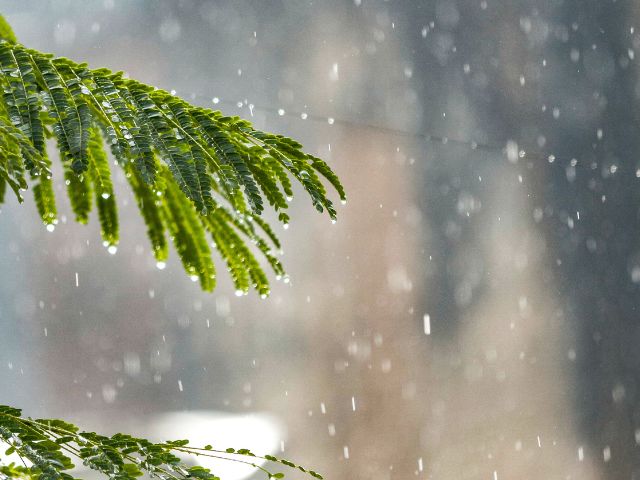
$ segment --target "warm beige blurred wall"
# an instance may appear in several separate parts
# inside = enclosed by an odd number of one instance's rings
[[[337,252],[333,262],[323,258],[309,265],[318,285],[313,298],[316,310],[306,313],[307,358],[298,373],[296,416],[308,411],[314,420],[296,427],[292,421],[292,440],[303,457],[317,457],[331,478],[412,478],[416,475],[440,479],[527,478],[597,478],[593,464],[603,452],[593,452],[583,444],[573,412],[575,340],[561,309],[556,305],[554,286],[546,276],[551,261],[543,233],[533,214],[543,181],[526,166],[528,159],[513,166],[499,151],[490,156],[464,154],[470,160],[491,163],[479,210],[474,212],[472,242],[446,254],[462,271],[471,255],[484,265],[485,286],[464,312],[454,337],[424,335],[420,308],[430,309],[420,297],[433,286],[425,278],[424,252],[436,249],[430,242],[429,219],[416,217],[423,169],[409,166],[406,156],[397,152],[407,142],[372,130],[345,127],[331,149],[352,196],[343,218],[343,238],[333,235],[314,249]],[[462,90],[452,93],[449,114],[459,122],[443,122],[456,138],[472,138],[476,121]],[[525,50],[506,20],[492,34],[512,39],[504,44],[505,83],[519,80],[512,74]],[[338,35],[316,57],[316,63],[327,66],[332,54],[338,58],[348,40]],[[379,71],[375,83],[384,91],[371,91],[369,99],[399,88],[393,72]],[[421,146],[412,145],[419,151],[416,162],[450,162],[456,153],[441,146],[430,159]],[[308,82],[321,99],[328,90],[340,98],[340,82]],[[378,50],[375,63],[402,55],[391,38]],[[348,280],[339,298],[319,285],[344,285],[345,272]],[[352,75],[357,77],[360,56],[349,60]],[[410,125],[416,118],[398,118],[398,111],[388,117]],[[514,104],[531,101],[514,90]],[[356,397],[356,411],[349,409],[351,396]],[[331,23],[332,18],[320,18],[319,24]],[[447,322],[448,318],[434,318],[433,322]]]

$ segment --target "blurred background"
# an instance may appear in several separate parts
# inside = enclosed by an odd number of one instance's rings
[[[173,255],[164,271],[156,268],[137,209],[120,175],[118,196],[122,240],[115,256],[102,247],[96,217],[85,227],[74,223],[60,182],[59,211],[66,216],[51,234],[40,224],[32,201],[21,207],[11,198],[0,214],[0,402],[20,407],[32,416],[67,417],[91,428],[118,429],[277,453],[317,470],[330,479],[640,479],[640,159],[638,62],[640,3],[621,0],[272,0],[250,1],[0,0],[0,9],[26,46],[127,72],[133,78],[173,91],[194,103],[250,118],[258,128],[293,136],[332,165],[345,183],[349,198],[335,226],[300,194],[293,204],[291,229],[281,231],[290,282],[275,282],[268,301],[254,294],[238,298],[225,278],[213,294],[201,293]],[[242,470],[224,478],[247,478],[253,472]]]

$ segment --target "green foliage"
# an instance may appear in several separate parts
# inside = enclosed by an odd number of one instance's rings
[[[278,277],[285,272],[272,250],[281,246],[271,227],[261,217],[266,199],[286,226],[289,220],[286,211],[294,190],[289,176],[295,178],[308,193],[315,208],[335,219],[336,212],[320,177],[334,187],[343,201],[346,193],[327,163],[302,151],[302,146],[289,138],[255,130],[248,121],[192,105],[180,98],[105,69],[90,69],[85,65],[25,48],[17,42],[9,24],[0,15],[0,203],[4,201],[8,186],[22,203],[22,192],[32,185],[37,211],[49,231],[57,225],[57,212],[46,139],[56,139],[70,203],[78,223],[88,223],[94,204],[97,210],[104,245],[114,252],[119,238],[116,201],[110,163],[104,147],[105,143],[132,189],[158,263],[167,261],[170,237],[187,273],[209,292],[215,287],[216,273],[207,236],[224,261],[238,291],[246,292],[252,287],[265,297],[269,292],[269,281],[257,256],[258,251]],[[45,480],[73,480],[73,457],[112,480],[133,480],[144,474],[164,480],[188,479],[220,480],[207,469],[183,463],[177,455],[205,456],[247,464],[261,470],[269,478],[283,478],[283,473],[273,472],[257,464],[255,459],[280,464],[322,479],[319,474],[286,460],[270,456],[259,457],[246,449],[217,450],[208,445],[203,448],[190,447],[186,440],[157,443],[123,434],[109,437],[82,431],[67,421],[23,418],[19,409],[0,405],[0,441],[8,445],[5,455],[16,453],[24,464],[4,464],[0,454],[0,479]]]
[[[246,292],[252,287],[264,296],[270,291],[258,252],[279,277],[285,272],[271,250],[279,248],[279,243],[271,228],[261,219],[265,201],[275,209],[281,222],[288,224],[288,200],[294,195],[290,176],[300,182],[318,211],[326,211],[335,220],[336,212],[321,178],[333,186],[344,201],[345,193],[336,175],[325,162],[303,152],[301,144],[285,137],[255,130],[248,121],[190,104],[176,96],[105,69],[90,69],[85,65],[28,49],[4,35],[0,25],[0,59],[0,202],[8,185],[22,202],[21,192],[32,185],[38,210],[44,224],[51,230],[57,222],[50,164],[46,154],[46,138],[56,138],[71,207],[78,222],[87,223],[95,205],[105,246],[115,250],[119,238],[117,211],[111,169],[104,145],[108,146],[118,166],[124,170],[147,228],[153,252],[158,262],[165,262],[168,255],[167,237],[171,239],[187,273],[207,291],[214,289],[216,276],[210,248],[210,241],[226,264],[238,291]]]
[[[3,39],[11,43],[16,43],[17,41],[16,37],[11,26],[10,25],[3,16],[0,15],[0,39]]]
[[[296,469],[318,479],[323,480],[321,475],[287,460],[268,455],[259,457],[247,449],[215,449],[210,445],[200,448],[189,446],[187,439],[154,443],[146,439],[119,433],[109,437],[92,432],[84,432],[74,425],[61,420],[49,419],[34,419],[22,417],[19,409],[0,405],[0,441],[8,446],[5,455],[16,453],[24,465],[4,464],[0,454],[0,479],[73,480],[74,468],[73,458],[80,460],[82,464],[113,480],[134,480],[144,474],[163,480],[177,480],[197,478],[203,480],[221,480],[208,469],[198,466],[191,466],[180,459],[177,455],[188,455],[206,457],[246,464],[263,472],[268,479],[285,477],[283,473],[272,471],[256,463],[267,461]]]

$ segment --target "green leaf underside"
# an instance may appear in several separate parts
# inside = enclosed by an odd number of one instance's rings
[[[116,480],[135,480],[144,474],[163,480],[183,480],[195,478],[205,480],[221,480],[208,469],[200,466],[193,466],[193,460],[199,457],[215,458],[244,464],[260,471],[267,478],[283,478],[284,474],[260,465],[266,462],[298,470],[320,480],[324,477],[288,460],[269,455],[259,456],[247,449],[217,449],[208,444],[202,448],[190,446],[188,440],[179,440],[154,443],[146,439],[120,433],[110,436],[81,431],[76,425],[57,419],[35,419],[23,417],[20,410],[12,407],[0,405],[0,442],[7,446],[3,456],[0,452],[0,479],[74,480],[74,459],[109,479]],[[22,464],[7,463],[4,455],[17,454]],[[189,463],[182,460],[185,455],[193,457]]]
[[[276,211],[281,222],[288,223],[288,201],[293,195],[292,176],[303,186],[317,211],[326,211],[333,220],[337,214],[322,181],[332,186],[344,201],[345,192],[337,176],[325,162],[302,151],[302,146],[289,138],[255,130],[248,121],[190,104],[180,98],[105,69],[92,69],[64,58],[56,58],[9,41],[0,41],[0,81],[3,85],[0,100],[0,202],[4,199],[6,190],[12,190],[21,202],[21,192],[33,185],[36,207],[45,225],[57,224],[57,214],[45,138],[56,138],[71,207],[78,222],[87,223],[95,205],[105,246],[116,247],[119,238],[117,210],[110,163],[104,147],[109,149],[119,167],[123,168],[145,223],[154,255],[160,263],[168,257],[168,238],[173,243],[187,273],[206,290],[214,290],[217,274],[211,256],[211,246],[220,254],[238,291],[246,292],[252,288],[265,296],[269,291],[268,280],[262,265],[268,263],[277,276],[285,272],[271,249],[280,249],[280,243],[270,226],[260,217],[266,201]]]

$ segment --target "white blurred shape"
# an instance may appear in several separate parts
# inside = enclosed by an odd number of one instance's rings
[[[190,447],[201,448],[209,444],[216,450],[236,449],[245,448],[260,456],[280,453],[280,444],[285,435],[282,422],[272,415],[261,413],[234,414],[208,410],[192,410],[133,417],[125,416],[114,418],[98,417],[94,414],[77,412],[69,419],[80,426],[81,430],[94,431],[109,435],[119,432],[146,438],[154,442],[163,442],[169,440],[188,439]],[[200,456],[179,454],[180,458],[190,465],[198,465],[210,469],[213,474],[225,480],[243,480],[255,475],[257,471],[255,467],[221,459],[213,459]],[[92,480],[104,477],[85,466],[76,458],[71,458],[76,466],[71,472],[77,477]],[[210,452],[225,458],[246,459],[258,465],[266,463],[258,458]],[[3,457],[3,461],[21,464],[19,458],[15,454]],[[283,470],[276,467],[276,471]]]
[[[199,448],[211,443],[214,449],[224,450],[231,447],[237,449],[246,448],[258,455],[275,454],[283,434],[282,424],[274,417],[266,414],[256,413],[244,415],[235,415],[219,412],[200,410],[202,411],[174,412],[156,416],[147,431],[150,438],[159,441],[174,439],[189,439],[191,445]],[[252,476],[257,471],[253,467],[223,460],[203,457],[186,456],[191,460],[204,467],[211,469],[212,473],[227,480],[240,480]],[[229,458],[249,459],[259,465],[265,464],[254,458],[229,455]]]

